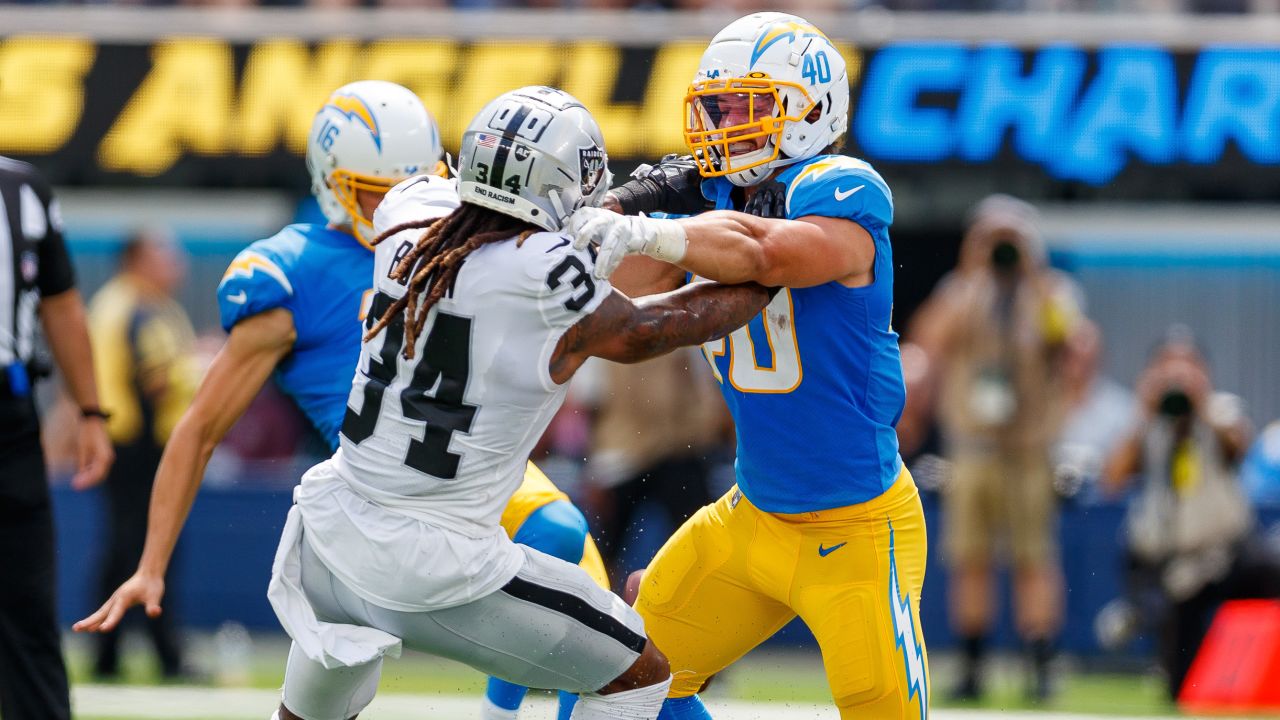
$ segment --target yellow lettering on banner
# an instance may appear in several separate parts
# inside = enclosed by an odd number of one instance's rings
[[[333,90],[356,78],[352,67],[360,47],[353,41],[337,40],[324,43],[313,52],[301,41],[276,38],[253,46],[245,64],[231,146],[246,155],[262,155],[274,151],[283,139],[288,150],[296,154],[304,154],[313,117]]]
[[[495,42],[476,43],[463,57],[459,81],[453,96],[452,111],[437,116],[447,146],[455,147],[470,120],[490,101],[507,91],[530,85],[554,85],[557,79],[566,48],[549,42]]]
[[[92,43],[82,38],[43,36],[22,36],[0,41],[0,152],[19,154],[41,154],[55,152],[63,146],[78,125],[83,107],[84,94],[83,79],[93,62],[96,50]]]
[[[445,117],[458,113],[452,94],[454,88],[452,81],[459,52],[458,43],[446,40],[424,40],[391,39],[371,43],[362,55],[367,59],[360,77],[390,81],[405,86],[417,94],[438,123],[443,123]],[[458,135],[444,135],[443,140],[452,149],[456,149]],[[466,123],[470,118],[460,118],[460,123]]]
[[[684,98],[697,71],[701,56],[706,48],[706,42],[676,42],[658,48],[646,92],[644,106],[644,158],[655,158],[670,152],[688,152],[683,138],[684,116]]]
[[[610,99],[620,71],[621,51],[616,46],[595,42],[581,42],[572,46],[563,75],[563,89],[576,97],[587,107],[599,124],[603,133],[607,152],[613,157],[632,157],[637,155],[643,144],[645,134],[640,126],[641,110],[637,103],[611,104]]]
[[[250,47],[237,93],[235,59],[230,43],[210,38],[177,38],[157,43],[151,50],[152,66],[100,143],[97,158],[103,169],[151,176],[168,171],[184,154],[260,156],[284,148],[296,155],[304,154],[313,115],[333,89],[358,78],[380,79],[405,85],[421,97],[439,123],[445,147],[454,152],[462,132],[475,113],[500,93],[523,85],[556,83],[583,101],[601,125],[611,157],[653,160],[668,152],[683,152],[683,99],[706,45],[701,41],[676,42],[655,48],[649,77],[640,102],[614,102],[610,99],[619,82],[623,53],[618,46],[598,41],[563,43],[536,40],[463,43],[450,39],[387,39],[366,44],[340,37],[314,46],[295,38],[269,38]],[[0,42],[0,153],[52,153],[65,144],[78,125],[84,98],[83,81],[97,52],[90,41],[68,37],[15,37]],[[849,43],[837,42],[853,83],[860,77],[863,55]]]
[[[152,49],[153,66],[104,138],[99,148],[98,159],[104,169],[154,176],[168,170],[185,151],[214,156],[225,151],[234,90],[234,68],[231,48],[224,42],[207,39],[181,39],[161,42]]]

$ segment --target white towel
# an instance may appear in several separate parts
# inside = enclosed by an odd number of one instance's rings
[[[267,595],[281,625],[307,656],[327,669],[362,665],[385,655],[399,657],[402,650],[401,639],[378,629],[354,625],[327,623],[318,619],[303,590],[301,576],[300,544],[302,540],[302,521],[299,509],[295,504],[289,511],[272,569]]]

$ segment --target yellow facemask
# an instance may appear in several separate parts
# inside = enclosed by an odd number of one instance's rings
[[[328,183],[336,199],[352,220],[352,233],[361,244],[372,250],[374,246],[370,243],[374,238],[372,218],[364,216],[358,200],[358,192],[362,190],[382,195],[406,178],[384,178],[356,173],[343,169],[338,169],[329,174]],[[442,177],[449,177],[449,166],[443,160],[438,162],[432,173]]]
[[[760,77],[709,79],[691,84],[685,99],[685,140],[693,155],[702,177],[718,177],[764,165],[778,158],[782,133],[787,122],[802,121],[818,104],[800,84],[788,81],[773,80],[760,73],[752,73]],[[733,143],[767,138],[761,147],[769,147],[768,138],[773,139],[771,152],[755,158],[758,151],[737,154],[753,156],[751,160],[737,164],[729,149]],[[785,108],[779,88],[793,88],[803,100],[800,107]],[[720,127],[719,123],[730,114],[735,118],[745,115],[746,121]]]

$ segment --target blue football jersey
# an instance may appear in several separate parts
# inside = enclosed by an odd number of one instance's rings
[[[292,398],[329,445],[335,450],[360,349],[363,319],[371,293],[374,254],[348,234],[319,225],[299,224],[287,226],[274,236],[255,242],[236,256],[228,268],[217,290],[222,327],[229,332],[240,320],[277,307],[288,309],[292,314],[297,336],[292,352],[282,360],[274,373],[280,389]]]
[[[781,290],[764,312],[726,338],[703,346],[736,423],[738,441],[736,471],[738,486],[754,505],[768,512],[795,513],[852,505],[876,498],[891,486],[902,469],[895,429],[906,399],[897,335],[891,327],[893,267],[888,229],[893,215],[891,192],[883,180],[867,163],[842,155],[819,156],[790,167],[776,178],[786,186],[786,217],[820,216],[853,220],[867,230],[875,242],[874,282],[866,287],[848,288],[835,281],[815,287]],[[734,209],[732,184],[720,177],[704,181],[703,192],[721,209]]]

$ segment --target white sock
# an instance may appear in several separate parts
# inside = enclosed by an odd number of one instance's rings
[[[486,696],[483,700],[481,716],[482,720],[515,720],[518,716],[518,709],[510,710],[498,706]]]
[[[607,695],[589,694],[582,694],[571,715],[572,720],[654,720],[658,715],[667,696],[671,681],[671,676],[660,683],[632,690]]]

